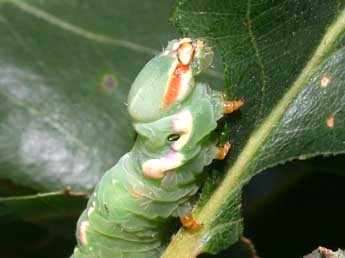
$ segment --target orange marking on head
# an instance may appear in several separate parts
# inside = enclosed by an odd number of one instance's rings
[[[175,68],[171,76],[168,87],[163,100],[163,107],[167,107],[173,103],[177,98],[182,85],[181,85],[183,81],[183,77],[190,69],[189,67],[184,65],[180,63],[178,63]]]

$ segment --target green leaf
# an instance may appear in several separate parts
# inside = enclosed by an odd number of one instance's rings
[[[54,192],[41,194],[22,196],[0,198],[0,219],[1,223],[7,223],[11,221],[21,220],[39,223],[55,219],[73,218],[79,215],[86,205],[87,197],[84,193],[71,192],[65,191],[67,192]]]
[[[177,257],[190,258],[204,252],[217,253],[236,241],[242,234],[242,220],[240,214],[240,199],[242,187],[256,174],[269,167],[294,159],[304,159],[318,155],[333,155],[345,152],[345,75],[343,67],[345,66],[345,3],[333,0],[321,1],[281,1],[238,1],[185,0],[177,1],[173,16],[174,23],[187,36],[205,38],[220,50],[226,73],[228,95],[233,99],[244,98],[246,102],[238,117],[232,121],[230,131],[234,145],[226,163],[228,170],[224,178],[213,193],[205,197],[196,210],[194,215],[197,221],[204,224],[200,231],[180,230],[162,256],[166,258]]]
[[[345,258],[345,252],[339,249],[339,250],[335,252],[326,248],[322,247],[319,247],[319,248],[312,252],[311,254],[304,256],[304,258]]]
[[[127,94],[131,83],[142,66],[176,34],[168,24],[169,1],[158,2],[153,0],[140,2],[132,0],[111,1],[107,0],[97,1],[76,0],[40,1],[0,0],[0,177],[40,191],[54,191],[70,187],[76,191],[91,191],[102,174],[116,163],[119,158],[132,147],[135,135],[129,120],[126,106]]]

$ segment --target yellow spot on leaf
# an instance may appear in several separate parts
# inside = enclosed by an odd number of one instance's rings
[[[335,117],[331,116],[327,118],[326,123],[327,127],[332,128],[334,127],[334,118]]]
[[[320,84],[321,88],[324,88],[328,86],[330,82],[330,78],[326,76],[323,76],[321,79]]]

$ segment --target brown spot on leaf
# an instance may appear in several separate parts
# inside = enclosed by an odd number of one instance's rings
[[[325,88],[329,85],[330,81],[330,78],[326,76],[323,76],[320,81],[320,84],[321,88]]]
[[[252,23],[252,21],[251,20],[247,20],[243,22],[244,26],[248,28],[249,27],[251,27]]]
[[[334,116],[331,116],[327,118],[326,123],[327,127],[332,128],[334,127]]]
[[[116,89],[117,88],[119,83],[115,76],[110,74],[107,74],[103,76],[102,81],[102,89],[109,93],[113,93]]]

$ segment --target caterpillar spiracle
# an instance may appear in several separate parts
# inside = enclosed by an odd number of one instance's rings
[[[243,101],[226,101],[222,92],[214,91],[206,83],[195,82],[195,77],[209,68],[213,61],[214,54],[211,48],[201,39],[184,38],[170,41],[165,49],[146,64],[137,76],[131,87],[128,100],[128,110],[137,134],[136,141],[131,151],[126,154],[102,177],[78,221],[76,234],[78,244],[73,253],[72,258],[158,258],[166,245],[166,226],[173,217],[179,217],[183,225],[188,228],[197,228],[201,226],[190,215],[195,196],[200,187],[203,168],[214,159],[223,159],[230,148],[230,143],[218,148],[210,136],[217,126],[217,121],[225,114],[230,113],[242,106]]]

